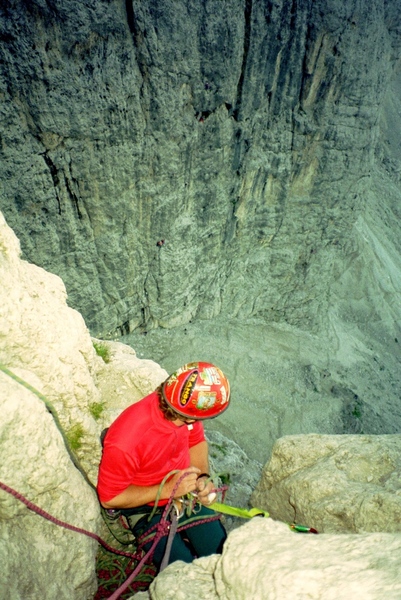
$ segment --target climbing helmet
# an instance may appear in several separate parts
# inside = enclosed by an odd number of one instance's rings
[[[170,375],[162,385],[162,394],[164,399],[171,408],[180,415],[188,419],[201,420],[216,417],[228,408],[230,397],[230,389],[228,380],[219,368],[209,362],[193,362],[186,364]]]

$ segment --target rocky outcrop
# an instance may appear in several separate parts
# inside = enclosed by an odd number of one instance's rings
[[[96,369],[96,385],[102,399],[99,416],[97,420],[101,430],[110,425],[125,407],[136,402],[157,388],[167,377],[168,373],[153,361],[139,358],[131,347],[118,342],[93,339],[94,346],[104,357]]]
[[[94,533],[100,533],[100,513],[96,493],[87,482],[86,476],[95,484],[101,448],[99,438],[100,431],[127,405],[152,389],[165,378],[165,371],[150,361],[140,361],[129,347],[124,354],[123,344],[108,343],[108,355],[102,358],[96,353],[93,343],[102,354],[98,340],[92,340],[81,315],[67,306],[65,286],[58,277],[20,259],[18,241],[0,213],[0,476],[1,483],[13,489],[57,519]],[[0,492],[0,559],[1,563],[0,596],[20,600],[41,598],[73,600],[89,600],[96,590],[95,558],[98,544],[92,539],[61,528],[33,512],[2,488]],[[84,476],[74,465],[78,456],[82,464]]]
[[[20,260],[18,240],[0,214],[1,283],[0,330],[0,362],[13,371],[20,368],[32,372],[38,389],[54,407],[64,430],[78,452],[88,473],[96,482],[96,467],[100,454],[97,423],[91,414],[92,407],[102,401],[93,379],[97,365],[103,362],[96,354],[88,331],[81,315],[66,305],[67,296],[63,282],[57,277],[36,266]]]
[[[399,577],[399,562],[401,558],[401,535],[380,533],[357,535],[305,535],[293,533],[285,524],[262,518],[255,519],[230,534],[226,543],[221,557],[216,555],[196,560],[190,565],[179,562],[173,563],[153,582],[148,593],[135,594],[135,600],[164,600],[209,598],[207,600],[280,600],[313,598],[317,600],[348,600],[353,597],[374,600],[398,600],[401,594],[401,583]]]
[[[377,324],[394,336],[400,308],[395,300],[400,274],[397,204],[400,199],[398,125],[388,121],[400,108],[392,87],[393,68],[400,54],[400,34],[396,1],[372,0],[368,10],[354,0],[342,2],[229,0],[186,1],[130,0],[126,2],[57,0],[9,5],[0,11],[1,54],[0,81],[3,100],[0,117],[2,136],[0,174],[3,182],[0,203],[9,223],[20,238],[25,257],[64,278],[71,304],[80,311],[94,334],[102,337],[139,328],[168,327],[217,316],[245,318],[255,316],[312,330],[331,329],[330,319]]]
[[[0,371],[1,450],[0,481],[13,489],[57,519],[77,527],[96,533],[100,527],[100,514],[96,495],[70,460],[61,436],[44,404],[38,397]],[[0,490],[0,557],[2,568],[0,583],[0,597],[16,600],[35,598],[89,600],[97,590],[95,567],[97,543],[92,539],[60,527],[36,514],[12,496]],[[41,388],[41,381],[29,371],[14,369],[18,376]]]
[[[66,305],[66,293],[61,279],[19,259],[19,242],[0,214],[0,368],[1,408],[0,431],[1,445],[0,480],[58,519],[96,533],[100,525],[100,515],[96,494],[73,464],[67,451],[61,433],[48,409],[55,410],[61,421],[61,427],[74,450],[79,452],[88,474],[96,482],[95,466],[100,452],[96,423],[90,413],[90,406],[101,400],[91,375],[97,357],[81,315]],[[0,554],[2,566],[1,596],[17,599],[44,597],[88,600],[96,589],[95,560],[97,545],[92,539],[61,529],[32,512],[5,491],[0,491]]]
[[[275,443],[270,461],[265,467],[258,485],[251,498],[252,505],[269,511],[273,518],[284,521],[305,523],[321,532],[401,532],[401,435],[355,436],[351,435],[337,436],[308,435],[304,436],[285,436]]]

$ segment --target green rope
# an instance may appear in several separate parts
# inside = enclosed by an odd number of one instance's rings
[[[269,517],[269,513],[261,509],[256,508],[246,509],[234,507],[221,503],[215,502],[207,506],[212,510],[232,516],[243,518],[252,518],[258,516]]]
[[[52,416],[55,423],[61,435],[67,451],[74,465],[81,473],[88,484],[96,491],[96,487],[90,480],[87,475],[78,458],[71,449],[68,439],[62,427],[56,410],[50,401],[41,393],[27,382],[19,377],[0,362],[0,370],[18,383],[37,396],[45,405],[48,411]]]
[[[176,474],[180,472],[179,470],[172,470],[165,476],[159,486],[155,500],[155,502],[152,510],[148,518],[149,523],[155,514],[158,507],[158,503],[160,499],[163,488],[166,482],[171,476]]]

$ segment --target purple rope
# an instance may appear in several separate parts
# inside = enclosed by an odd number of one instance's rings
[[[14,489],[0,481],[0,488],[14,497],[27,506],[27,508],[46,519],[63,528],[82,534],[95,540],[107,550],[113,553],[139,561],[138,565],[126,580],[107,600],[117,600],[120,596],[129,586],[135,578],[140,572],[144,564],[152,558],[156,547],[162,537],[168,535],[169,531],[170,525],[167,519],[169,513],[177,490],[179,485],[183,479],[189,472],[183,474],[177,482],[166,505],[159,522],[142,535],[138,540],[137,552],[134,554],[118,550],[112,547],[99,536],[92,532],[57,519],[35,504]],[[219,515],[215,516],[196,520],[186,525],[176,528],[179,532],[196,525],[220,519]],[[151,547],[147,553],[143,556],[141,550],[143,545],[150,540],[145,540],[155,529],[156,531]]]
[[[137,554],[139,553],[134,554],[118,550],[113,548],[99,536],[94,533],[67,523],[54,517],[38,506],[30,501],[17,491],[0,481],[0,488],[7,492],[27,506],[27,508],[31,510],[46,519],[63,528],[82,534],[95,540],[108,550],[114,553],[137,560],[142,556]]]

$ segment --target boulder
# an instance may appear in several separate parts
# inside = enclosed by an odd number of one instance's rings
[[[191,564],[176,562],[167,567],[152,583],[147,594],[141,593],[134,596],[135,600],[197,600],[202,597],[211,600],[301,600],[308,598],[315,600],[384,600],[398,600],[401,596],[401,582],[399,576],[399,565],[401,558],[401,534],[376,533],[364,534],[343,534],[304,535],[292,532],[285,524],[268,519],[256,518],[230,533],[221,556],[215,555],[196,560]]]
[[[320,532],[401,532],[401,435],[322,435],[312,434],[288,436],[281,438],[275,443],[271,459],[264,469],[259,483],[251,498],[252,505],[269,511],[273,518],[288,522],[296,521],[314,527]]]

